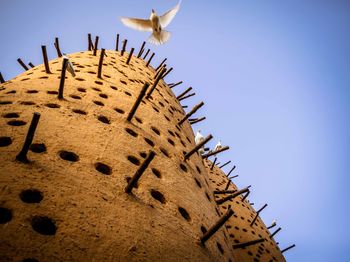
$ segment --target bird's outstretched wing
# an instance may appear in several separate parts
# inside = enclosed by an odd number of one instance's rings
[[[141,19],[135,18],[127,18],[123,17],[122,16],[121,21],[124,25],[136,30],[145,31],[152,31],[152,25],[150,20]]]
[[[180,0],[178,4],[173,8],[171,9],[161,16],[160,15],[160,20],[159,20],[162,27],[163,28],[164,28],[169,25],[172,20],[175,16],[179,10],[180,8],[181,0]]]

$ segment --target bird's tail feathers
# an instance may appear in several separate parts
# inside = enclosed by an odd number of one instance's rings
[[[163,30],[158,34],[153,33],[149,38],[149,42],[156,45],[160,45],[165,43],[166,42],[170,39],[171,33],[167,31]]]

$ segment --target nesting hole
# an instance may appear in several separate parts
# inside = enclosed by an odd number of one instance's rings
[[[153,173],[156,177],[161,178],[161,173],[158,169],[154,168],[151,169]]]
[[[47,107],[52,108],[60,108],[60,105],[53,103],[48,103],[44,105]]]
[[[12,211],[10,209],[2,207],[0,207],[0,224],[4,224],[10,222],[12,219]]]
[[[35,102],[29,101],[23,101],[21,102],[20,103],[20,104],[25,105],[35,105]]]
[[[59,152],[59,156],[64,160],[72,162],[77,162],[79,160],[79,156],[74,153],[75,152],[65,151],[64,150]]]
[[[170,118],[165,115],[164,114],[165,119],[170,122],[171,121]]]
[[[221,254],[224,254],[224,251],[221,244],[218,242],[216,242],[217,246],[218,249]]]
[[[85,79],[81,78],[75,78],[76,80],[81,81],[85,81]]]
[[[75,113],[83,115],[87,115],[88,114],[84,111],[79,109],[73,109],[72,111]]]
[[[13,103],[10,101],[0,101],[0,105],[4,105],[11,104]]]
[[[141,124],[143,123],[141,119],[140,118],[135,116],[136,121]]]
[[[43,143],[33,143],[32,145],[31,143],[30,149],[32,152],[37,153],[42,153],[47,151],[46,145]]]
[[[103,85],[103,82],[99,81],[95,81],[95,83],[99,85]]]
[[[110,120],[105,116],[101,115],[102,116],[98,116],[98,120],[103,123],[108,124],[110,124]]]
[[[39,203],[41,202],[43,198],[43,193],[36,189],[27,189],[22,191],[19,196],[22,201],[26,203]]]
[[[98,161],[95,165],[95,169],[101,173],[105,175],[110,175],[112,171],[110,167],[107,165],[103,163],[99,162]]]
[[[26,122],[21,120],[11,120],[7,122],[8,125],[15,126],[22,126],[26,124]]]
[[[181,207],[179,207],[178,210],[182,216],[184,218],[188,221],[192,220],[191,219],[190,215],[189,214],[186,210],[187,209],[185,209]]]
[[[155,146],[154,142],[151,140],[145,137],[144,139],[146,143],[153,147]]]
[[[70,95],[70,97],[74,99],[81,100],[81,97],[77,95]]]
[[[8,114],[4,114],[3,117],[6,118],[18,118],[19,116],[19,114],[17,113],[6,113]]]
[[[0,136],[0,147],[4,147],[8,146],[12,144],[12,140],[11,138],[6,136],[2,136],[1,138]]]
[[[140,163],[139,159],[133,156],[129,155],[128,157],[127,155],[127,159],[132,163],[135,165],[140,165]]]
[[[114,90],[118,90],[118,88],[114,86],[109,86]]]
[[[152,126],[151,129],[152,131],[158,135],[160,135],[160,131],[156,128]]]
[[[168,130],[168,132],[171,136],[175,137],[174,131],[173,133],[171,130]]]
[[[200,182],[195,178],[194,178],[196,183],[199,188],[202,188],[202,186]]]
[[[126,85],[127,85],[127,82],[122,80],[119,81],[123,84]]]
[[[101,89],[100,88],[92,87],[92,89],[98,92],[101,92]]]
[[[32,228],[37,232],[43,235],[55,235],[57,228],[54,221],[50,218],[45,216],[34,216],[31,221]]]
[[[81,87],[80,87],[76,89],[80,92],[81,92],[85,93],[86,91],[86,89]]]
[[[201,231],[204,235],[207,231],[207,230],[202,224],[201,229]]]
[[[47,94],[57,95],[58,93],[58,91],[47,91]]]
[[[145,152],[141,152],[139,153],[141,157],[145,159],[147,157],[147,153]]]
[[[132,94],[127,91],[124,91],[125,94],[129,96],[132,96]]]
[[[211,199],[208,193],[206,191],[205,194],[208,200],[211,201]]]
[[[181,163],[180,166],[181,170],[184,170],[182,171],[187,172],[188,169],[187,168],[184,164]]]
[[[169,138],[167,140],[169,144],[172,144],[170,145],[175,146],[175,142]]]
[[[93,103],[99,106],[104,106],[104,104],[100,101],[93,101]]]
[[[151,196],[158,201],[163,204],[165,204],[166,201],[164,195],[160,192],[156,190],[152,189],[151,192]]]
[[[38,92],[37,90],[27,90],[26,94],[27,93],[31,94],[35,93],[39,93]]]
[[[121,109],[116,107],[116,108],[113,109],[118,113],[123,114],[125,113],[125,111]]]
[[[167,157],[169,157],[169,154],[166,149],[162,148],[163,147],[160,147],[160,151]]]
[[[106,99],[108,98],[108,95],[102,93],[98,95],[101,96],[99,97]]]

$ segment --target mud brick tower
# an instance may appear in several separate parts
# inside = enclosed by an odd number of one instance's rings
[[[44,64],[27,68],[25,72],[8,81],[2,79],[0,89],[0,261],[228,261],[285,261],[283,256],[271,233],[246,199],[249,189],[238,189],[218,166],[208,159],[210,155],[201,156],[194,142],[194,133],[191,127],[197,120],[190,119],[179,102],[189,94],[176,97],[164,78],[171,70],[166,68],[164,63],[154,69],[151,65],[153,55],[143,49],[126,51],[126,40],[119,46],[119,36],[116,50],[97,49],[98,42],[89,41],[89,50],[68,55],[69,61],[62,57],[56,38],[57,58],[49,61],[43,45]],[[72,76],[66,69],[70,61],[74,64],[76,76]],[[199,104],[191,113],[195,112],[203,104]]]

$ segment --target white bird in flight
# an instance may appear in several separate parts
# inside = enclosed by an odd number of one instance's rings
[[[123,24],[133,29],[144,31],[148,31],[153,32],[149,38],[149,42],[156,45],[160,45],[168,41],[170,37],[171,33],[162,29],[167,27],[176,15],[180,8],[181,0],[176,6],[159,17],[156,12],[153,8],[149,19],[129,18],[122,17],[121,20]]]
[[[75,77],[76,76],[74,67],[71,61],[70,60],[66,55],[67,54],[63,54],[62,58],[65,59],[69,60],[67,62],[67,71],[70,72],[73,77]]]

